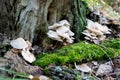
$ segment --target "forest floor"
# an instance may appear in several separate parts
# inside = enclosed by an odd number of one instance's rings
[[[32,45],[32,50],[29,51],[35,54],[36,59],[35,63],[27,62],[30,61],[26,59],[24,55],[24,58],[22,53],[21,55],[22,49],[21,50],[15,49],[10,45],[10,43],[12,39],[6,35],[2,33],[0,33],[0,80],[120,80],[120,28],[119,24],[120,26],[119,20],[117,23],[116,20],[120,17],[115,11],[111,12],[113,9],[107,6],[110,10],[107,9],[105,8],[107,7],[103,7],[99,10],[103,13],[99,15],[98,14],[98,13],[94,11],[91,11],[91,14],[88,15],[87,18],[93,21],[96,21],[103,25],[101,26],[107,25],[108,27],[109,28],[104,28],[102,32],[102,33],[98,31],[102,28],[99,27],[99,30],[95,30],[92,33],[93,28],[92,26],[92,29],[88,28],[89,29],[84,32],[84,36],[87,36],[86,40],[81,41],[81,43],[77,42],[66,46],[61,46],[58,50],[58,47],[56,51],[56,46],[60,45],[59,44],[52,47],[50,47],[55,49],[48,50],[44,50],[47,48],[42,48],[36,45]],[[98,44],[103,42],[100,41],[105,38],[105,36],[107,37],[104,39],[109,41],[103,43],[102,46]],[[110,18],[108,18],[109,13],[110,13],[114,14],[113,15],[111,20],[111,14],[110,14]],[[92,24],[98,25],[100,26],[100,25],[94,22],[92,22]],[[106,35],[103,35],[108,32],[109,34],[109,32],[112,34]],[[94,36],[98,39],[97,40],[93,40]],[[101,34],[103,36],[95,35],[97,34]],[[89,1],[91,1],[92,0],[87,0],[89,5]],[[97,4],[93,6],[98,6],[98,4]],[[106,10],[109,12],[107,14]],[[34,56],[32,59],[33,59],[34,62]],[[91,5],[88,6],[91,7]]]
[[[31,79],[30,75],[34,75],[32,80],[66,80],[119,80],[120,78],[120,59],[119,55],[114,58],[109,58],[109,55],[107,58],[109,59],[105,59],[100,61],[95,60],[91,61],[84,61],[84,60],[81,62],[72,62],[64,64],[50,64],[47,66],[42,68],[38,66],[34,66],[34,65],[27,62],[22,58],[21,57],[20,55],[16,54],[16,52],[12,52],[12,47],[10,45],[10,39],[5,36],[4,37],[2,33],[0,35],[0,42],[1,46],[0,47],[0,56],[1,54],[0,63],[0,70],[2,75],[0,76],[0,80],[28,80],[30,77]],[[40,49],[37,48],[38,52],[39,52]],[[6,59],[7,58],[9,59]]]

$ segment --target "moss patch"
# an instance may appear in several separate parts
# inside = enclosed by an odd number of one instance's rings
[[[110,58],[114,58],[116,56],[120,53],[120,39],[114,39],[116,40],[111,40],[102,42],[100,45],[91,44],[87,44],[84,42],[76,43],[71,45],[65,46],[58,50],[53,52],[54,53],[48,53],[37,55],[37,59],[33,64],[44,67],[45,66],[46,66],[52,63],[53,64],[64,64],[70,62],[70,63],[73,62],[80,62],[84,60],[88,61],[95,60],[105,60]]]
[[[120,49],[120,39],[118,38],[115,39],[107,40],[101,43],[103,45],[107,47],[116,49]]]

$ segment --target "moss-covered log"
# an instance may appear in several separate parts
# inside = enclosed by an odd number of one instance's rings
[[[105,41],[103,42],[99,45],[91,44],[87,44],[84,42],[82,42],[71,45],[63,47],[60,49],[54,52],[49,53],[45,53],[37,56],[37,59],[34,64],[37,65],[41,66],[45,66],[51,64],[62,64],[74,62],[82,62],[83,60],[85,61],[100,60],[98,61],[103,60],[108,60],[115,57],[116,56],[120,54],[120,39],[114,39],[116,40]]]

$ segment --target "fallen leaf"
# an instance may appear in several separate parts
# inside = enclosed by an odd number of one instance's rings
[[[108,64],[108,62],[104,64],[102,64],[100,65],[96,73],[97,76],[101,76],[106,75],[113,71],[112,65],[110,64]]]

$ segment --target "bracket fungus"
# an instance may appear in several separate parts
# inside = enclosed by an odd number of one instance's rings
[[[67,20],[63,20],[57,23],[52,24],[54,25],[48,27],[49,30],[47,34],[49,38],[52,38],[50,39],[56,40],[62,42],[66,44],[73,43],[73,41],[74,37],[73,39],[74,34],[70,29],[70,25],[68,21]]]
[[[92,41],[97,44],[96,41],[99,43],[101,41],[105,40],[106,37],[105,34],[110,34],[111,32],[110,33],[111,30],[106,26],[104,26],[96,22],[94,22],[90,20],[87,19],[87,28],[86,26],[87,29],[82,32],[85,36],[84,38],[87,40]]]
[[[21,54],[26,61],[30,63],[34,62],[36,60],[35,56],[31,53],[30,53],[29,49],[31,48],[29,48],[31,45],[31,43],[27,41],[27,42],[22,38],[18,38],[16,39],[11,41],[10,44],[13,48],[20,50],[22,50],[21,53]]]

